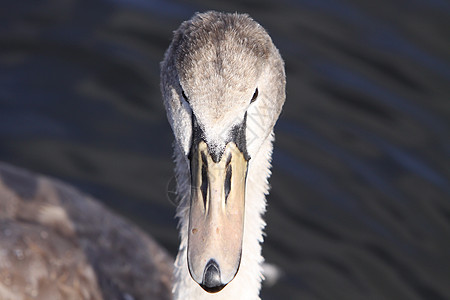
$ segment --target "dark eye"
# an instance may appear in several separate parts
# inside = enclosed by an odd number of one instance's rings
[[[188,97],[186,95],[184,91],[182,89],[182,95],[185,101],[189,103]]]
[[[251,102],[252,103],[257,99],[258,95],[258,89],[257,87],[252,97]]]

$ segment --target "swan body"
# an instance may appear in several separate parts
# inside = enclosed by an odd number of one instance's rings
[[[273,138],[273,128],[285,100],[285,81],[284,64],[277,49],[264,29],[247,15],[208,12],[195,15],[191,20],[183,23],[175,33],[161,66],[161,87],[169,121],[175,135],[174,152],[179,203],[177,210],[181,240],[174,271],[174,299],[258,299],[262,276],[262,263],[261,246],[265,224],[262,215],[265,211]]]
[[[156,242],[140,230],[108,210],[97,201],[66,184],[4,163],[0,163],[0,300],[96,300],[105,299],[112,300],[171,299],[172,271],[173,260]]]

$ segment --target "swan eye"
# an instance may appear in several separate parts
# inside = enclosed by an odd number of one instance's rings
[[[189,102],[188,97],[186,95],[183,89],[182,91],[182,95],[184,99],[188,104]]]
[[[258,89],[257,87],[252,97],[251,102],[252,103],[257,99],[258,95]]]

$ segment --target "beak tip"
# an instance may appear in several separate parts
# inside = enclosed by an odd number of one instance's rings
[[[221,280],[220,269],[216,261],[212,259],[207,263],[207,264],[204,271],[202,283],[200,284],[202,288],[206,291],[210,293],[214,293],[218,292],[224,288],[226,284],[223,284]]]
[[[205,285],[201,284],[201,286],[206,292],[211,293],[216,293],[222,290],[222,289],[226,286],[222,284],[222,285],[215,286],[213,287],[209,287]]]

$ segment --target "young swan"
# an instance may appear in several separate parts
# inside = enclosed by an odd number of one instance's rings
[[[174,271],[175,282],[173,289],[175,299],[259,299],[259,291],[261,286],[263,258],[261,254],[262,231],[265,225],[262,215],[265,211],[273,139],[273,128],[285,100],[285,73],[282,58],[265,30],[247,15],[208,12],[196,14],[191,20],[182,23],[174,36],[161,65],[161,87],[168,118],[175,136],[174,151],[179,202],[177,210],[181,241]]]

